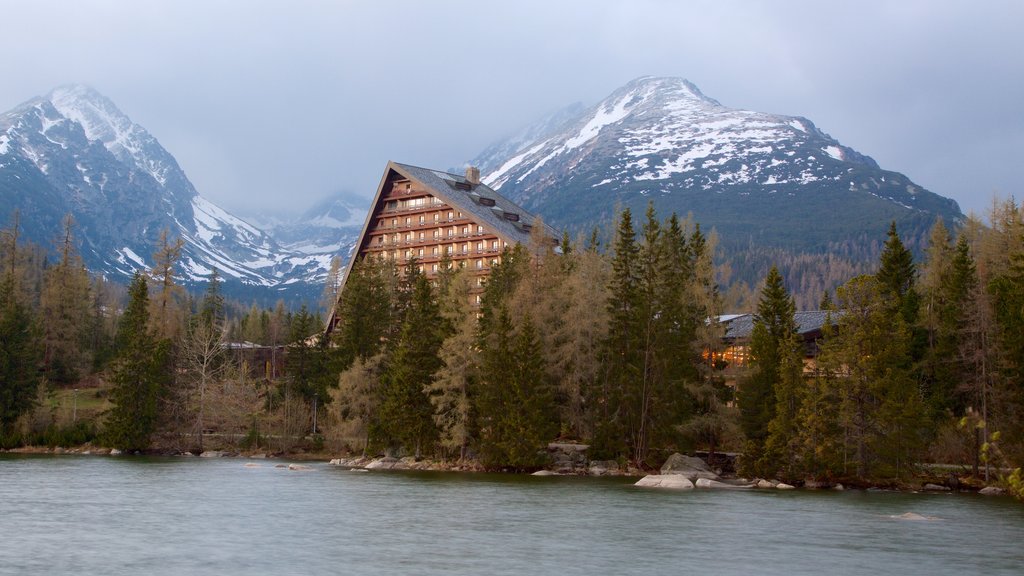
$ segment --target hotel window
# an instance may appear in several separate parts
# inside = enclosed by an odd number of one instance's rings
[[[411,218],[406,216],[405,221],[406,226],[412,225],[411,224]]]
[[[397,219],[392,219],[391,226],[392,224],[392,228],[393,227],[397,226]]]
[[[469,231],[469,227],[468,226],[464,226],[462,229],[462,234],[464,235],[468,235]]]
[[[454,236],[455,229],[453,228],[447,230],[447,236],[450,238]]]
[[[493,250],[497,250],[498,248],[498,240],[493,240],[491,244],[492,251]]]
[[[397,234],[393,234],[392,241],[397,244],[399,241],[399,234],[395,233]]]
[[[439,220],[440,214],[438,213],[434,213],[433,218],[433,219],[436,224]]]
[[[477,242],[476,249],[478,252],[483,250],[483,242],[481,241],[479,242]]]
[[[406,233],[405,236],[405,241],[408,242],[412,240],[412,234],[410,233]]]
[[[438,238],[440,233],[439,230],[434,230],[433,233],[433,238]]]
[[[435,257],[438,253],[438,248],[439,247],[436,246],[432,247],[432,255],[435,255]]]
[[[431,271],[436,273],[438,270],[438,265],[436,264],[432,264],[431,269]]]
[[[425,222],[425,216],[421,215],[419,217],[419,224],[424,224]]]
[[[446,246],[445,248],[446,254],[450,255],[453,251],[453,247],[451,246]]]
[[[483,234],[483,226],[481,225],[477,225],[477,233],[479,234]]]
[[[483,269],[484,261],[483,259],[478,259],[476,262],[476,268],[479,269]]]
[[[423,257],[424,255],[424,249],[422,248],[421,247],[418,251],[418,255],[419,257]]]
[[[448,220],[452,220],[453,218],[453,213],[454,212],[450,211],[448,213]]]
[[[419,232],[418,237],[418,238],[420,241],[424,240],[425,237],[424,232]]]

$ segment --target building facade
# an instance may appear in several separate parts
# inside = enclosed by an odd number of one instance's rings
[[[504,248],[529,241],[535,225],[543,227],[543,236],[557,244],[559,233],[481,182],[478,169],[469,167],[463,176],[389,161],[381,180],[361,233],[344,274],[338,298],[343,296],[345,283],[354,263],[361,258],[386,258],[392,260],[400,269],[413,263],[429,278],[437,276],[445,257],[456,267],[468,268],[475,277],[476,291],[470,296],[477,300],[492,267],[499,262]],[[327,332],[331,332],[339,320],[336,304],[328,319]]]

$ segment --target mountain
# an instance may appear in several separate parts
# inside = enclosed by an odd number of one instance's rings
[[[842,253],[853,259],[858,271],[875,255],[891,220],[913,247],[939,216],[952,224],[964,218],[956,202],[928,191],[900,173],[882,169],[873,159],[840,143],[805,118],[741,110],[724,106],[684,79],[643,77],[628,83],[597,104],[554,122],[547,118],[521,136],[491,147],[469,163],[480,167],[485,182],[555,226],[584,234],[596,225],[608,230],[618,208],[629,207],[638,219],[652,200],[660,216],[692,214],[704,229],[715,227],[728,254],[745,259],[738,274],[752,286],[762,279],[770,259],[801,254],[832,255]],[[751,260],[750,250],[762,255]],[[875,248],[859,248],[876,241]]]
[[[46,96],[33,99],[0,116],[0,218],[5,225],[11,221],[13,210],[18,210],[23,236],[48,248],[60,234],[62,217],[71,213],[75,222],[74,233],[89,271],[125,282],[135,271],[148,269],[161,231],[167,230],[170,239],[180,238],[184,241],[179,267],[184,284],[196,287],[207,281],[214,267],[225,281],[225,292],[240,297],[272,301],[280,296],[290,300],[316,298],[321,287],[310,283],[323,276],[331,258],[286,248],[269,235],[200,196],[172,155],[149,133],[122,113],[111,101],[91,88],[78,85],[57,88]]]
[[[272,236],[283,248],[296,253],[312,255],[324,254],[346,256],[361,232],[370,200],[348,194],[338,194],[321,200],[299,216],[269,218],[265,215],[259,214],[251,216],[249,220]]]

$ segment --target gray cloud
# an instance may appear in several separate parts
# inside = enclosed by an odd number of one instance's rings
[[[592,104],[632,78],[643,75],[685,76],[726,106],[806,116],[835,137],[936,192],[957,199],[965,210],[983,212],[995,192],[1005,197],[1017,191],[1015,168],[1024,145],[1024,116],[1017,110],[1024,98],[1024,41],[1014,26],[1024,20],[1024,5],[1010,0],[985,3],[875,0],[837,5],[816,2],[520,1],[496,4],[466,1],[306,2],[126,2],[87,0],[72,2],[2,2],[7,53],[0,63],[0,109],[8,109],[59,84],[84,81],[107,95],[172,151],[203,195],[239,214],[300,209],[340,189],[369,196],[388,159],[440,168],[458,166],[493,141],[550,111],[579,100]]]

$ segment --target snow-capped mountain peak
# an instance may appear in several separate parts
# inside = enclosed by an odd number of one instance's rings
[[[256,296],[260,288],[276,299],[282,291],[319,293],[316,282],[325,275],[331,258],[320,254],[308,254],[282,247],[271,236],[200,196],[172,155],[152,135],[117,108],[109,99],[87,86],[69,84],[0,115],[0,218],[9,219],[9,212],[18,209],[28,238],[47,247],[59,231],[59,224],[65,214],[72,214],[76,223],[75,236],[80,239],[83,259],[92,271],[125,280],[136,271],[148,269],[161,231],[167,230],[169,239],[180,238],[184,243],[178,267],[184,282],[205,282],[215,267],[226,282],[250,288],[243,292]]]
[[[641,213],[648,201],[655,201],[663,212],[693,213],[697,220],[728,234],[740,244],[754,239],[822,246],[848,233],[862,235],[866,230],[850,218],[835,224],[818,212],[842,205],[864,213],[871,225],[910,218],[931,223],[939,214],[951,222],[962,216],[956,203],[926,191],[901,174],[882,170],[873,159],[846,146],[817,128],[810,119],[727,107],[702,93],[693,83],[681,78],[642,77],[625,84],[601,101],[554,124],[544,121],[544,129],[526,129],[532,137],[496,144],[469,163],[480,168],[483,181],[557,226],[586,230],[614,218],[615,207],[630,207]]]

